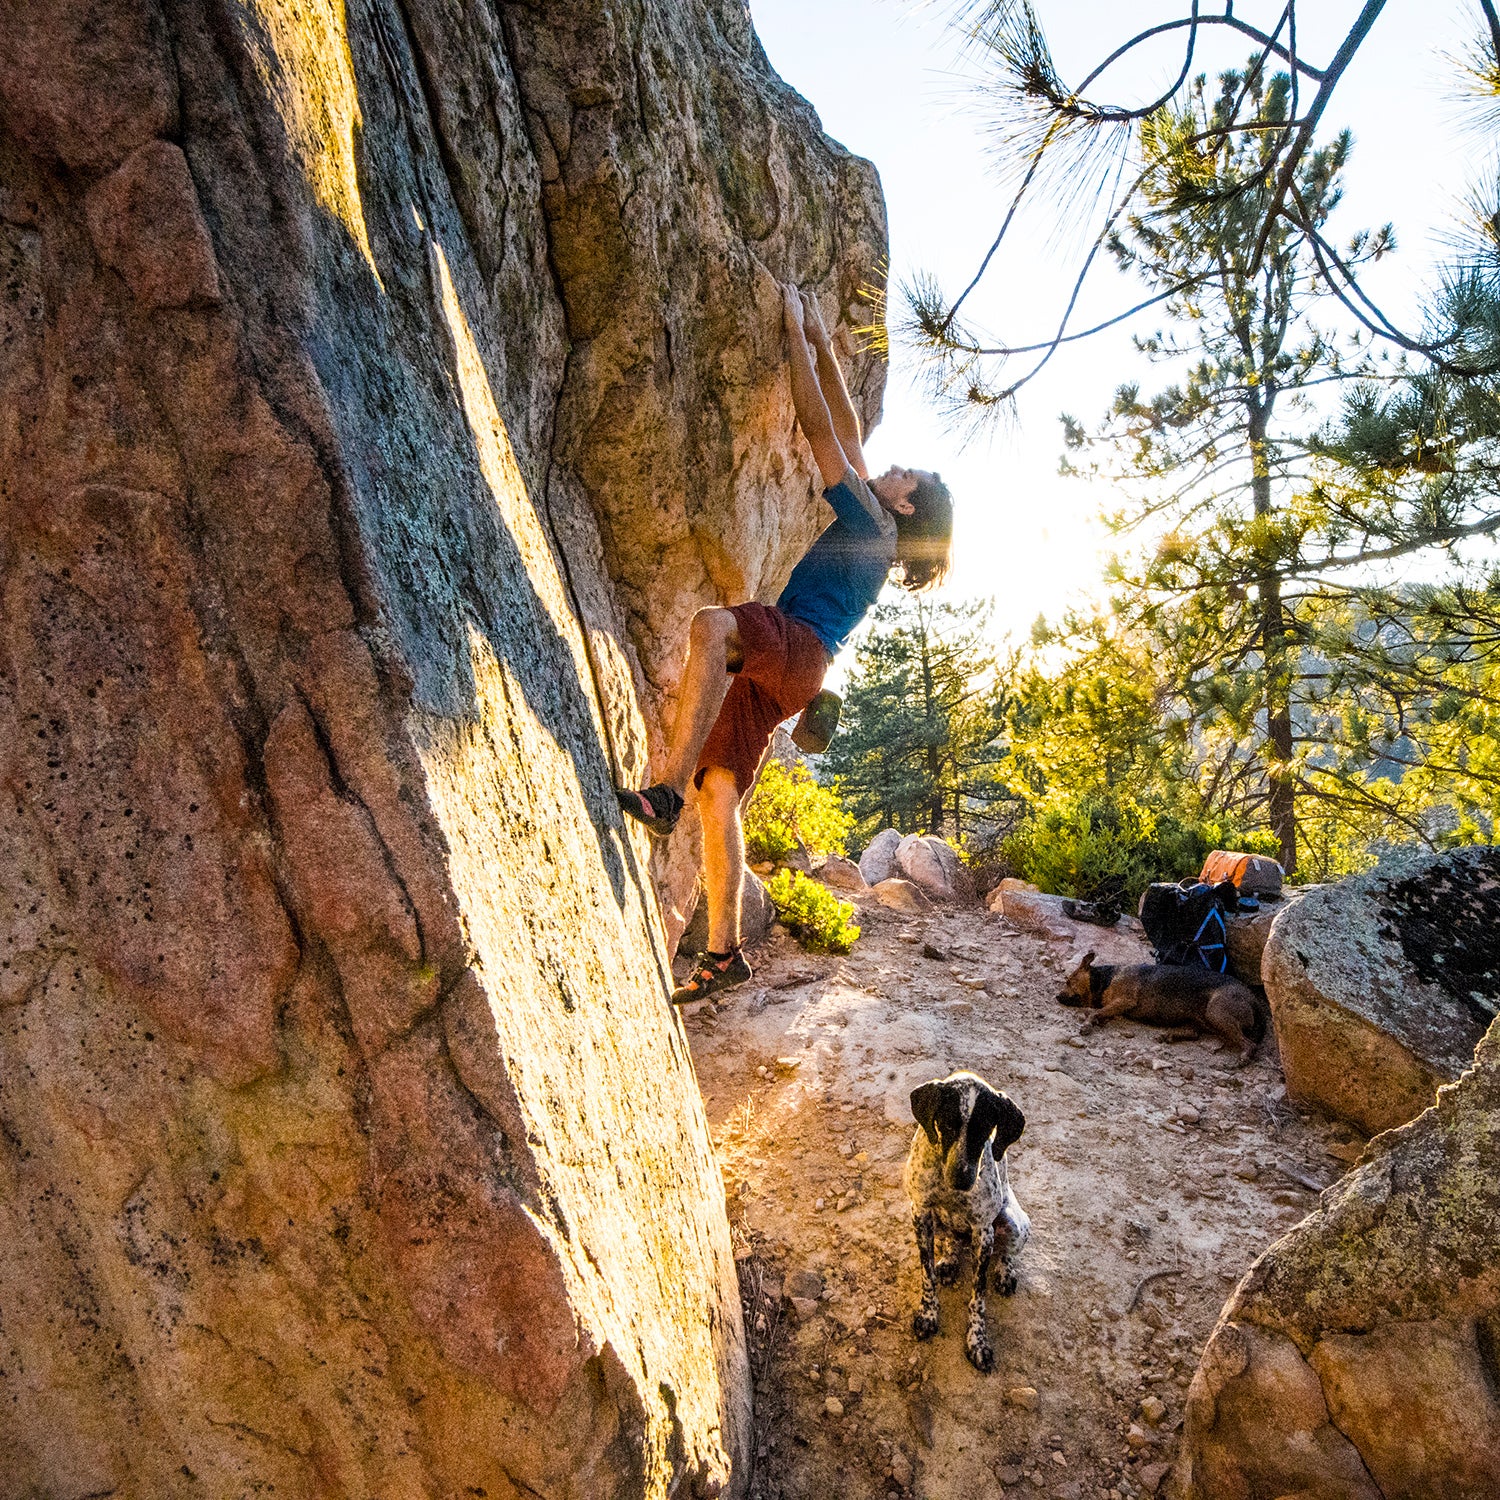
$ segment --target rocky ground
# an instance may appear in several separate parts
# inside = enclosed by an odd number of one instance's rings
[[[778,929],[754,956],[756,977],[720,1004],[690,1007],[685,1022],[725,1176],[756,1377],[757,1500],[1054,1496],[1059,1500],[1140,1495],[1160,1490],[1172,1460],[1186,1386],[1223,1301],[1257,1254],[1316,1205],[1315,1188],[1334,1180],[1363,1145],[1359,1137],[1288,1106],[1271,1040],[1253,1065],[1235,1073],[1209,1041],[1172,1042],[1152,1027],[1116,1023],[1080,1038],[1079,1013],[1054,1003],[1073,945],[1028,933],[979,908],[900,918],[866,897],[858,902],[864,933],[848,958],[809,956]],[[997,1366],[985,1377],[966,1363],[961,1340],[969,1261],[944,1297],[941,1333],[919,1345],[909,1331],[920,1277],[900,1175],[913,1131],[909,1090],[961,1066],[1004,1088],[1027,1113],[1026,1133],[1010,1153],[1011,1180],[1033,1223],[1014,1298],[989,1297]]]

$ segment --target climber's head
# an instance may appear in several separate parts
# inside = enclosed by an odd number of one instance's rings
[[[941,582],[949,570],[953,516],[951,494],[935,472],[893,466],[869,484],[884,508],[895,518],[897,530],[896,563],[901,584],[909,590],[919,590]]]

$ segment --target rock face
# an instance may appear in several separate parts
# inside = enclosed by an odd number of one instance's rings
[[[1324,1194],[1322,1208],[1261,1256],[1227,1304],[1190,1387],[1176,1479],[1180,1500],[1249,1500],[1293,1494],[1356,1500],[1455,1500],[1500,1494],[1500,1140],[1500,1025],[1497,1021],[1482,1041],[1469,1072],[1438,1092],[1437,1103],[1405,1127],[1377,1137],[1353,1172]]]
[[[682,1036],[666,1004],[667,950],[643,839],[621,829],[610,782],[644,772],[696,606],[776,589],[821,520],[782,370],[772,273],[814,283],[833,323],[863,322],[885,235],[875,175],[823,137],[811,109],[775,78],[735,0],[288,6],[277,0],[12,0],[0,25],[0,1362],[0,1496],[395,1495],[689,1496],[738,1491],[748,1479],[749,1383],[721,1185]],[[874,417],[881,370],[855,360],[856,397]],[[664,883],[670,910],[693,852],[684,839]]]
[[[1395,858],[1368,874],[1314,891],[1276,916],[1266,945],[1262,970],[1289,1092],[1373,1133],[1407,1122],[1429,1105],[1438,1086],[1460,1076],[1500,999],[1500,849],[1480,848],[1433,856]]]
[[[885,829],[875,835],[863,852],[859,861],[860,872],[867,884],[874,886],[899,874],[896,863],[896,854],[904,837],[895,829]]]
[[[972,900],[974,895],[972,882],[953,848],[943,840],[930,836],[910,835],[902,839],[896,850],[895,861],[897,872],[920,887],[929,898],[944,904]]]

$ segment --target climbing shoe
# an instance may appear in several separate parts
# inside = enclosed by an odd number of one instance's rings
[[[739,985],[751,977],[752,971],[741,950],[737,947],[725,955],[706,951],[700,952],[694,960],[689,976],[672,994],[671,1000],[674,1005],[687,1004],[704,998],[716,992]]]
[[[791,733],[792,742],[804,752],[810,754],[822,754],[827,751],[838,725],[842,702],[841,698],[830,690],[824,689],[815,696],[800,715]]]
[[[657,784],[640,791],[616,788],[617,801],[623,812],[640,822],[655,836],[665,837],[671,834],[679,819],[684,804],[683,799],[675,790],[664,784]]]

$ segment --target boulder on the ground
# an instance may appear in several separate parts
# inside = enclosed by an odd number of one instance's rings
[[[1078,921],[1068,916],[1064,910],[1065,897],[1039,891],[1033,884],[1008,877],[989,896],[986,905],[1013,925],[1040,936],[1068,943],[1077,954],[1092,950],[1098,962],[1108,964],[1135,964],[1152,962],[1152,954],[1138,919],[1124,914],[1113,927],[1103,927]]]
[[[1189,1390],[1175,1483],[1178,1500],[1295,1495],[1373,1500],[1500,1495],[1500,1171],[1500,1021],[1483,1038],[1470,1069],[1414,1121],[1371,1142],[1362,1165],[1323,1195],[1322,1208],[1261,1256],[1223,1310]]]
[[[1230,970],[1246,984],[1262,985],[1262,959],[1271,928],[1278,916],[1291,905],[1317,887],[1285,888],[1281,900],[1263,901],[1258,911],[1226,914],[1227,945]]]
[[[902,835],[895,829],[884,829],[869,842],[859,861],[859,869],[867,884],[874,886],[898,873],[896,865],[896,853],[902,841]]]
[[[1374,1133],[1405,1123],[1431,1103],[1437,1087],[1456,1078],[1468,1065],[1500,996],[1500,849],[1477,848],[1436,855],[1393,857],[1374,871],[1313,891],[1278,915],[1267,938],[1262,970],[1289,1093]]]
[[[776,920],[776,911],[764,883],[754,871],[745,868],[741,895],[741,941],[744,946],[752,946],[762,941],[770,931]],[[700,886],[692,914],[677,944],[677,955],[692,955],[707,948],[708,928],[707,902]]]
[[[945,841],[934,836],[913,834],[902,839],[896,850],[895,863],[899,873],[920,887],[930,899],[949,904],[974,900],[973,883],[955,850]]]
[[[1041,892],[1035,886],[1023,881],[1007,879],[989,896],[989,909],[998,912],[1014,925],[1043,936],[1066,939],[1072,936],[1078,925],[1065,915],[1062,909],[1063,897]]]
[[[775,865],[807,874],[812,872],[812,859],[805,847],[799,841],[793,848],[775,860]]]
[[[857,863],[841,856],[829,855],[813,873],[821,882],[832,888],[857,893],[864,893],[870,888]]]
[[[900,913],[912,915],[924,914],[932,910],[932,904],[917,885],[899,877],[892,877],[876,883],[872,886],[872,893],[882,906]]]

